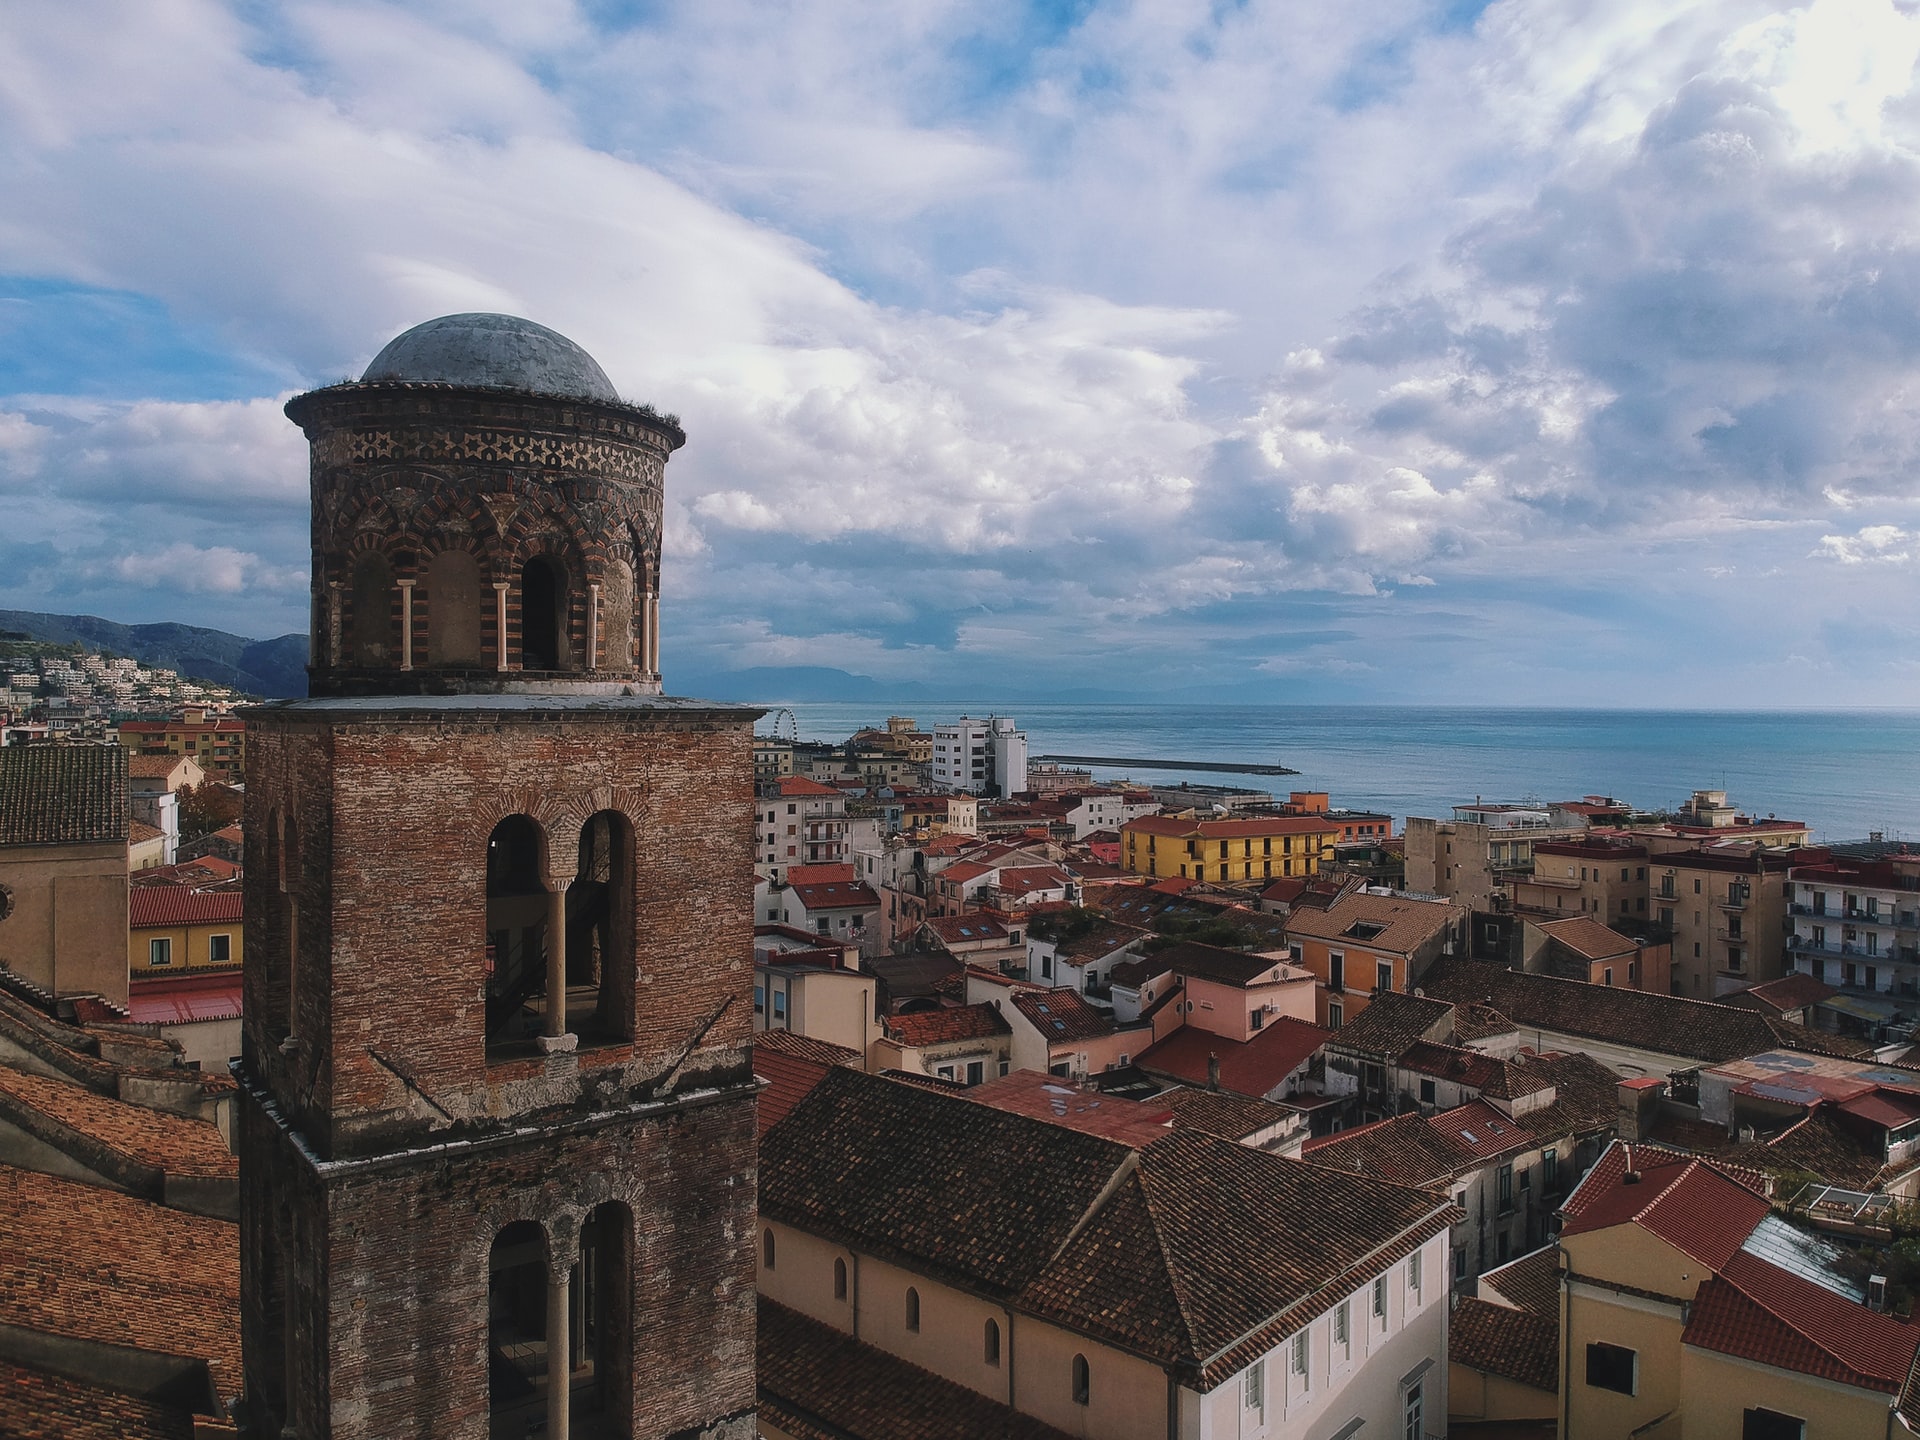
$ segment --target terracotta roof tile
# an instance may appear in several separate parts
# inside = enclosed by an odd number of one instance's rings
[[[1616,1142],[1608,1149],[1563,1205],[1562,1235],[1577,1235],[1633,1222],[1714,1270],[1722,1269],[1770,1210],[1767,1200],[1721,1168],[1701,1159],[1660,1149]]]
[[[1559,1319],[1466,1297],[1458,1301],[1449,1320],[1448,1360],[1541,1391],[1558,1393]]]
[[[1453,1007],[1445,1001],[1388,990],[1372,998],[1368,1004],[1334,1033],[1328,1044],[1337,1049],[1349,1050],[1383,1060],[1396,1060],[1422,1040],[1439,1040],[1449,1029]]]
[[[1261,1099],[1224,1091],[1213,1091],[1187,1086],[1178,1086],[1154,1097],[1150,1104],[1171,1109],[1177,1126],[1238,1142],[1259,1131],[1291,1123],[1296,1113],[1284,1106]]]
[[[1235,1093],[1265,1099],[1316,1052],[1335,1033],[1285,1015],[1267,1022],[1249,1041],[1240,1042],[1191,1026],[1183,1026],[1136,1057],[1135,1064],[1151,1072],[1201,1087],[1209,1085],[1209,1057],[1219,1058],[1221,1088]],[[1168,990],[1167,997],[1180,992]]]
[[[1506,1264],[1482,1273],[1477,1280],[1481,1292],[1492,1291],[1498,1299],[1518,1308],[1539,1314],[1557,1317],[1559,1312],[1559,1253],[1557,1245],[1549,1244]]]
[[[1839,1382],[1890,1393],[1899,1392],[1913,1368],[1920,1345],[1920,1328],[1845,1298],[1831,1290],[1743,1251],[1734,1255],[1696,1294],[1683,1338],[1685,1344]]]
[[[1115,1026],[1111,1014],[1091,1005],[1072,989],[1053,990],[1016,992],[1011,998],[1013,1004],[1047,1041],[1057,1043],[1102,1037],[1113,1034]]]
[[[1342,940],[1374,950],[1406,955],[1432,940],[1443,931],[1465,925],[1469,912],[1463,907],[1449,903],[1409,899],[1398,895],[1375,895],[1362,890],[1349,891],[1324,910],[1297,906],[1286,919],[1289,936],[1305,936],[1327,940]],[[1365,931],[1381,927],[1369,935]]]
[[[761,1416],[796,1440],[1000,1440],[1069,1440],[1061,1431],[763,1297],[758,1301],[757,1364]]]
[[[1429,997],[1461,1003],[1484,1002],[1525,1027],[1551,1030],[1568,1035],[1619,1042],[1662,1053],[1718,1063],[1785,1048],[1852,1059],[1871,1052],[1868,1045],[1727,1005],[1513,971],[1494,964],[1448,957],[1430,967],[1421,982]]]
[[[1406,1185],[1429,1186],[1444,1185],[1481,1162],[1415,1112],[1307,1141],[1301,1159],[1346,1174],[1367,1174]]]
[[[0,1234],[6,1237],[7,1263],[0,1267],[0,1324],[207,1360],[221,1396],[237,1396],[241,1385],[238,1229],[233,1223],[170,1209],[107,1190],[0,1165]]]
[[[763,1051],[773,1051],[798,1056],[821,1064],[863,1066],[865,1057],[858,1050],[785,1029],[769,1029],[755,1033],[753,1040],[756,1055]]]
[[[761,1141],[761,1214],[989,1294],[1010,1297],[1038,1274],[1102,1193],[1130,1148],[924,1088],[835,1068]]]
[[[1590,916],[1571,916],[1563,919],[1535,921],[1535,926],[1585,960],[1596,961],[1634,954],[1639,948],[1633,940]]]
[[[129,928],[171,927],[195,924],[239,923],[243,920],[243,895],[237,891],[205,892],[171,886],[131,887],[129,894]]]
[[[786,874],[788,883],[795,885],[808,884],[848,883],[857,880],[856,868],[850,863],[834,864],[797,865],[788,867]]]
[[[759,1094],[757,1115],[758,1133],[764,1136],[770,1128],[784,1118],[833,1067],[827,1063],[781,1050],[764,1047],[756,1038],[753,1054],[753,1069],[756,1076],[769,1083]]]
[[[976,913],[957,916],[932,917],[924,922],[925,926],[944,942],[948,944],[994,941],[1006,941],[1007,928],[991,918]]]
[[[1020,1070],[965,1090],[968,1100],[1116,1141],[1137,1148],[1165,1136],[1174,1121],[1174,1112],[1157,1099],[1143,1102],[1080,1088],[1071,1081],[1038,1071]]]
[[[1305,978],[1307,972],[1291,969],[1285,957],[1261,956],[1194,942],[1181,942],[1157,952],[1156,958],[1180,974],[1239,988],[1286,978]]]
[[[989,1038],[1012,1033],[1010,1025],[994,1005],[983,1002],[977,1004],[928,1010],[885,1017],[882,1022],[886,1034],[898,1043],[916,1048],[948,1043]]]
[[[809,884],[793,883],[792,888],[802,907],[810,911],[838,909],[878,909],[880,899],[871,887],[862,882],[836,882]]]
[[[127,751],[119,745],[80,744],[0,747],[0,846],[25,846],[124,841],[129,834]]]
[[[108,1098],[70,1082],[0,1066],[0,1113],[61,1149],[64,1131],[135,1163],[169,1175],[237,1178],[238,1164],[214,1125]]]
[[[818,783],[804,777],[794,776],[782,777],[778,784],[778,793],[783,797],[838,797],[841,792],[831,786]]]
[[[1481,1101],[1476,1101],[1427,1117],[1427,1124],[1461,1150],[1482,1162],[1539,1144],[1536,1134]]]
[[[194,1416],[186,1409],[31,1369],[0,1359],[0,1434],[15,1440],[193,1440]]]

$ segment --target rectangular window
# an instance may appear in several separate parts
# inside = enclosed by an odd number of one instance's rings
[[[1436,1104],[1436,1083],[1433,1079],[1422,1078],[1419,1083],[1419,1099],[1422,1104]]]
[[[1344,991],[1344,965],[1345,961],[1344,952],[1335,951],[1329,954],[1329,988],[1336,992]]]
[[[225,964],[231,962],[231,934],[214,934],[209,937],[208,948],[208,964]]]
[[[1245,1376],[1245,1402],[1247,1409],[1264,1410],[1264,1361],[1257,1361],[1247,1369]]]
[[[1390,962],[1381,961],[1376,963],[1376,989],[1382,991],[1391,991],[1393,987],[1393,968]]]
[[[1407,1275],[1409,1287],[1417,1296],[1422,1286],[1422,1256],[1420,1252],[1416,1251],[1408,1257],[1407,1268]]]
[[[1586,1382],[1589,1387],[1604,1389],[1631,1396],[1636,1394],[1637,1353],[1633,1350],[1609,1344],[1596,1342],[1588,1344],[1586,1355]]]
[[[1501,1166],[1497,1173],[1497,1202],[1499,1211],[1503,1214],[1510,1212],[1513,1207],[1513,1168],[1510,1164]]]
[[[1291,1349],[1291,1369],[1294,1374],[1301,1377],[1303,1390],[1309,1387],[1310,1342],[1309,1332],[1303,1330],[1293,1337]]]
[[[947,1064],[936,1067],[936,1077],[945,1080],[951,1080],[955,1078],[954,1066]]]
[[[1342,1028],[1344,1017],[1343,1006],[1337,1003],[1331,1003],[1328,1007],[1328,1029],[1335,1030]]]
[[[765,987],[757,983],[754,988],[754,994],[753,1009],[755,1014],[764,1014],[765,1006]]]
[[[1385,1329],[1387,1321],[1387,1282],[1385,1276],[1380,1276],[1373,1282],[1372,1293],[1372,1313],[1379,1323],[1379,1328]]]
[[[1335,1309],[1333,1320],[1333,1335],[1335,1344],[1350,1350],[1351,1342],[1350,1311],[1350,1302],[1344,1301]]]
[[[773,1017],[777,1020],[784,1020],[787,1013],[787,993],[782,990],[773,990],[771,996]]]
[[[1541,1168],[1543,1188],[1550,1192],[1554,1190],[1557,1182],[1557,1149],[1548,1148],[1543,1151]]]
[[[984,1079],[984,1061],[972,1061],[967,1063],[966,1076],[966,1083],[970,1086],[980,1085]]]

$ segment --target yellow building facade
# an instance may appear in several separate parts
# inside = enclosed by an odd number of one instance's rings
[[[1121,827],[1121,865],[1130,872],[1155,878],[1184,878],[1222,884],[1260,884],[1274,879],[1317,875],[1339,839],[1339,825],[1323,817],[1309,815],[1210,820],[1160,816],[1141,817]]]
[[[242,897],[238,891],[205,893],[170,886],[134,887],[129,897],[128,972],[133,978],[238,968],[243,960],[244,928]]]

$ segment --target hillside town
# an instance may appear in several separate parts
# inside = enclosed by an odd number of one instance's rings
[[[110,739],[112,731],[132,723],[184,718],[185,706],[223,717],[247,697],[225,686],[187,679],[174,669],[144,666],[132,659],[33,640],[23,633],[0,631],[0,746],[49,739]]]
[[[753,737],[752,877],[713,876],[752,891],[751,1061],[758,1097],[757,1422],[763,1436],[1322,1436],[1879,1435],[1920,1425],[1920,1329],[1912,1324],[1920,1166],[1920,853],[1876,836],[1813,846],[1807,828],[1701,790],[1653,812],[1596,793],[1549,803],[1464,801],[1443,817],[1344,809],[1331,794],[1139,783],[1028,758],[1028,738],[1008,716],[919,723],[897,714],[833,744]],[[246,944],[282,945],[287,916],[250,914],[293,839],[246,829],[246,720],[195,703],[92,740],[25,728],[0,749],[0,1192],[9,1242],[1,1309],[1,1433],[56,1414],[87,1418],[61,1434],[211,1435],[244,1431],[236,1076],[248,1001]],[[489,1343],[494,1434],[537,1433],[562,1382],[587,1436],[610,1383],[578,1314],[568,1356],[552,1354],[553,1320],[514,1302]],[[583,834],[583,868],[561,910],[489,911],[489,965],[547,975],[548,936],[565,924],[567,1011],[596,1003],[571,937],[600,935]],[[539,1028],[540,988],[504,998]]]

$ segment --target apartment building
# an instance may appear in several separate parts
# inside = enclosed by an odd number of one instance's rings
[[[1432,963],[1464,946],[1468,913],[1461,905],[1351,889],[1323,909],[1298,905],[1287,914],[1286,935],[1294,963],[1311,973],[1317,981],[1318,1023],[1336,1030],[1365,1010],[1372,997],[1384,993],[1412,991]]]
[[[980,719],[963,716],[958,721],[935,725],[931,754],[933,781],[937,787],[974,794],[1009,796],[1027,791],[1028,747],[1026,734],[1016,728],[1013,718],[999,716]]]
[[[1587,915],[1609,925],[1645,924],[1648,916],[1648,852],[1644,845],[1596,837],[1575,841],[1547,841],[1534,844],[1532,873],[1512,876],[1508,887],[1512,908],[1546,916]]]
[[[1920,855],[1896,854],[1880,859],[1831,858],[1793,866],[1788,875],[1791,934],[1787,943],[1794,970],[1841,991],[1821,1004],[1846,1030],[1871,1036],[1884,1026],[1908,1027],[1920,1016]]]
[[[1121,828],[1121,864],[1128,872],[1159,878],[1179,877],[1231,885],[1262,884],[1275,878],[1316,875],[1338,839],[1338,825],[1322,816],[1267,815],[1230,819],[1205,819],[1150,815],[1129,821]]]
[[[1586,825],[1552,826],[1544,808],[1478,805],[1457,807],[1452,821],[1409,816],[1405,829],[1405,877],[1408,890],[1443,897],[1470,909],[1489,910],[1506,901],[1509,883],[1532,876],[1538,844],[1577,841],[1588,835]]]
[[[1652,854],[1649,866],[1649,912],[1654,924],[1672,934],[1672,991],[1692,998],[1715,999],[1780,977],[1788,972],[1788,910],[1789,872],[1797,860],[1810,858],[1808,852],[1738,845]]]
[[[755,926],[753,1026],[756,1033],[783,1031],[859,1053],[863,1060],[878,1031],[875,1010],[876,977],[861,968],[858,947],[834,942],[824,935],[789,926],[772,924]]]
[[[790,867],[846,863],[850,860],[847,800],[843,791],[800,776],[786,776],[759,790],[755,805],[756,819],[755,871],[761,879],[782,883]]]
[[[159,721],[127,721],[118,726],[119,742],[136,756],[183,755],[193,759],[208,775],[226,784],[244,784],[246,732],[241,720],[212,714],[204,707],[188,706],[171,718]]]
[[[760,1154],[761,1429],[772,1440],[831,1435],[864,1440],[928,1433],[916,1418],[931,1404],[955,1421],[941,1433],[1116,1440],[1214,1440],[1371,1434],[1427,1436],[1445,1427],[1448,1292],[1446,1238],[1454,1207],[1442,1196],[1310,1165],[1186,1128],[1134,1144],[909,1083],[834,1068],[763,1139]],[[796,1363],[818,1351],[835,1364]]]

